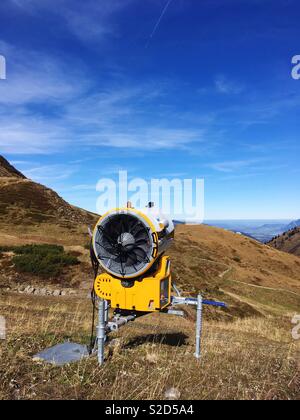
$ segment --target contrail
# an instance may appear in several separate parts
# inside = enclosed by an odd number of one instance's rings
[[[169,6],[172,1],[173,0],[168,0],[168,1],[163,10],[153,30],[150,36],[150,38],[154,38],[153,37],[155,34],[165,14]]]

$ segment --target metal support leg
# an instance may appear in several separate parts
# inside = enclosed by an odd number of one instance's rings
[[[202,297],[199,293],[197,300],[197,311],[196,330],[196,348],[195,357],[198,359],[202,358],[201,357],[201,345],[202,325],[202,310],[203,302]]]
[[[109,315],[109,305],[107,300],[105,300],[105,323],[109,322],[108,321]]]
[[[98,329],[97,334],[98,354],[98,362],[100,366],[103,365],[104,361],[104,347],[106,335],[105,326],[106,328],[106,322],[105,322],[107,307],[107,303],[105,300],[101,299],[99,301],[99,314]]]

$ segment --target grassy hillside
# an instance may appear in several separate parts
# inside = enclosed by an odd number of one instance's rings
[[[26,226],[32,227],[46,223],[58,225],[63,228],[76,229],[76,224],[85,224],[94,223],[97,216],[86,211],[72,206],[67,203],[52,190],[27,179],[23,179],[11,177],[9,178],[0,178],[0,225],[3,229],[12,227],[17,225],[23,228]]]
[[[273,239],[269,244],[271,246],[275,248],[276,249],[296,255],[296,256],[300,256],[300,227],[296,227]]]
[[[289,314],[299,311],[300,305],[300,261],[298,257],[281,252],[246,237],[216,228],[205,226],[183,226],[177,226],[175,243],[170,253],[173,258],[174,278],[179,287],[186,291],[202,291],[205,296],[219,298],[231,303],[231,314],[239,316],[274,314]]]
[[[10,164],[4,157],[0,155],[0,177],[16,177],[21,179],[25,179],[25,176]]]
[[[83,234],[86,234],[88,225],[93,226],[99,216],[71,205],[64,200],[54,191],[42,185],[28,179],[4,158],[0,155],[0,245],[7,244],[16,245],[30,242],[59,242],[65,235],[69,240],[69,244],[75,243],[76,239],[80,241],[84,240]]]
[[[212,310],[212,316],[224,319],[228,319],[269,314],[283,314],[290,315],[300,309],[300,261],[298,257],[284,253],[245,237],[221,229],[205,226],[187,226],[183,225],[176,228],[176,237],[175,242],[170,252],[172,258],[173,278],[179,288],[185,293],[195,295],[200,291],[207,298],[219,299],[230,303],[230,310],[219,314]],[[47,235],[40,230],[36,236],[32,235],[25,236],[21,239],[11,235],[1,237],[0,245],[21,245],[27,242],[42,242],[42,235],[46,238],[46,242],[55,243],[55,233],[60,239],[59,243],[64,245],[66,251],[71,252],[80,259],[81,265],[67,268],[57,277],[48,281],[72,287],[77,284],[79,286],[78,293],[86,294],[91,286],[92,276],[89,259],[89,252],[86,246],[89,239],[87,234],[82,231],[82,237],[72,232],[62,234],[56,225],[48,225]],[[13,253],[5,253],[0,260],[0,279],[7,285],[22,283],[37,285],[42,282],[44,286],[48,280],[25,274],[20,275],[13,267]]]

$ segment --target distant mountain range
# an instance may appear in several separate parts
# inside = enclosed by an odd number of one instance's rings
[[[239,234],[243,235],[256,240],[263,243],[267,243],[271,241],[274,237],[281,235],[286,232],[296,227],[300,227],[300,219],[294,221],[288,220],[219,220],[207,220],[203,223],[209,226],[218,227]],[[174,220],[175,225],[185,224],[186,223],[178,220]]]
[[[287,231],[291,229],[296,228],[300,226],[300,219],[293,221],[288,225],[287,226]]]
[[[263,243],[269,242],[276,236],[280,235],[289,230],[295,227],[300,226],[300,219],[295,221],[285,220],[247,220],[207,221],[206,224],[213,226],[220,227],[224,229],[232,231],[236,233],[240,233],[251,238],[253,238]]]

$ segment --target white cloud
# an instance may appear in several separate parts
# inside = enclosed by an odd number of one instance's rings
[[[88,81],[83,77],[83,72],[78,70],[75,63],[68,63],[68,67],[58,58],[34,51],[22,50],[15,48],[8,44],[0,40],[0,51],[5,54],[7,61],[7,79],[0,84],[0,104],[11,105],[21,105],[29,103],[50,101],[53,102],[61,102],[75,97],[82,93],[88,86]]]
[[[69,188],[68,191],[96,191],[96,183],[94,184],[81,184],[75,185]]]
[[[70,177],[76,172],[77,168],[69,165],[61,165],[57,164],[55,165],[46,165],[34,167],[30,169],[23,170],[24,175],[28,178],[32,179],[37,182],[45,182],[45,181],[49,182],[53,181],[64,180]]]
[[[243,86],[236,82],[234,82],[228,79],[224,76],[220,75],[216,77],[215,82],[215,87],[217,92],[223,94],[238,94],[242,92],[243,92],[244,88]]]
[[[55,58],[30,51],[25,54],[2,42],[2,46],[12,59],[11,65],[13,69],[8,80],[0,84],[0,153],[19,154],[42,154],[58,152],[70,147],[94,147],[143,150],[155,150],[176,148],[184,148],[191,143],[203,141],[203,129],[171,128],[157,117],[155,109],[147,112],[149,106],[153,106],[158,96],[162,94],[160,86],[151,83],[138,86],[126,85],[122,80],[122,87],[100,89],[94,86],[90,89],[90,85],[80,76],[83,71],[75,66],[67,71],[61,61]],[[53,115],[48,113],[52,106],[56,107]],[[173,116],[169,110],[169,119]]]
[[[187,129],[170,129],[162,127],[144,127],[139,129],[120,132],[115,131],[112,126],[109,130],[105,130],[101,133],[92,134],[86,138],[87,143],[91,145],[96,145],[105,147],[120,148],[126,148],[146,150],[159,150],[164,149],[164,150],[176,148],[182,148],[194,142],[199,142],[203,141],[203,136],[201,131],[195,131]]]
[[[231,173],[242,169],[248,169],[252,167],[254,165],[256,165],[262,162],[262,159],[250,159],[248,160],[224,161],[223,162],[213,163],[206,166],[210,167],[210,168],[219,172]]]
[[[4,153],[20,155],[25,154],[46,154],[60,151],[68,144],[69,134],[67,130],[62,127],[58,127],[45,119],[38,120],[31,116],[21,118],[17,115],[2,115],[0,118],[0,152]]]
[[[42,12],[47,12],[48,15],[52,15],[59,19],[57,23],[63,25],[64,29],[67,28],[69,32],[82,41],[90,43],[98,43],[110,36],[116,36],[119,30],[115,20],[115,16],[131,3],[137,0],[87,0],[83,1],[65,0],[9,0],[12,5],[24,13],[37,15]]]

